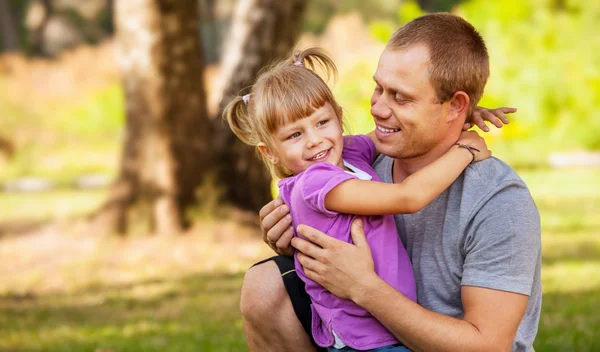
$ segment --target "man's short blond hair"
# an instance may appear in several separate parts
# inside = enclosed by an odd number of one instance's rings
[[[436,13],[422,16],[415,19],[403,26],[393,34],[387,45],[394,50],[402,50],[418,45],[426,45],[429,51],[430,61],[429,65],[430,81],[441,104],[451,98],[456,91],[464,91],[470,99],[467,121],[482,96],[486,82],[489,76],[489,59],[486,46],[482,37],[472,25],[460,17],[447,13]]]

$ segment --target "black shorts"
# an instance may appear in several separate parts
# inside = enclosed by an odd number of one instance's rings
[[[327,349],[318,346],[314,340],[311,329],[312,319],[311,301],[309,296],[305,290],[305,284],[298,276],[295,269],[294,260],[293,256],[275,256],[259,262],[253,265],[258,265],[271,260],[275,262],[281,274],[285,288],[290,298],[295,313],[312,342],[319,352],[326,352]]]

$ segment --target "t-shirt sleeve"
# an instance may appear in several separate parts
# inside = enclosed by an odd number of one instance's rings
[[[372,140],[366,135],[356,135],[352,136],[344,136],[344,157],[349,157],[362,160],[371,165],[374,161],[377,156],[376,146]]]
[[[323,162],[312,165],[301,174],[296,186],[301,193],[302,197],[305,201],[306,206],[314,211],[319,212],[328,217],[334,217],[339,213],[325,209],[325,197],[335,187],[345,181],[356,178],[338,167],[328,163]]]
[[[532,290],[533,282],[541,254],[541,234],[539,213],[528,190],[522,181],[508,181],[492,195],[488,197],[475,207],[476,212],[467,226],[464,246],[465,258],[463,269],[462,285],[482,287],[530,295]]]

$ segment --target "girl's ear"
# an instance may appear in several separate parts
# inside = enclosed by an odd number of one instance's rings
[[[274,164],[278,163],[279,160],[275,154],[264,142],[259,142],[261,143],[258,143],[257,147],[260,153],[263,155]]]
[[[341,107],[340,106],[336,106],[335,110],[336,110],[337,115],[339,123],[341,127],[341,131],[344,132],[343,117],[343,111]]]

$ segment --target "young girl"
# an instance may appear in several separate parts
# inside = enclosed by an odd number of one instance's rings
[[[342,136],[342,112],[327,84],[313,71],[318,64],[329,73],[337,73],[334,63],[319,50],[314,48],[300,52],[291,58],[276,65],[260,76],[248,95],[235,98],[229,105],[224,114],[232,130],[244,143],[257,147],[266,164],[275,176],[281,178],[278,184],[283,201],[290,206],[294,230],[298,224],[307,224],[338,239],[350,242],[350,225],[357,216],[361,216],[377,274],[390,285],[416,302],[416,291],[411,262],[397,234],[393,214],[418,212],[451,185],[469,163],[488,158],[490,154],[483,140],[463,138],[443,156],[397,185],[382,183],[371,166],[377,154],[373,140],[367,135]],[[306,284],[305,289],[311,298],[313,311],[312,334],[317,344],[332,350],[343,349],[368,350],[382,348],[386,350],[406,350],[393,335],[365,310],[348,300],[340,299],[306,277],[302,267],[295,258],[296,272]]]

